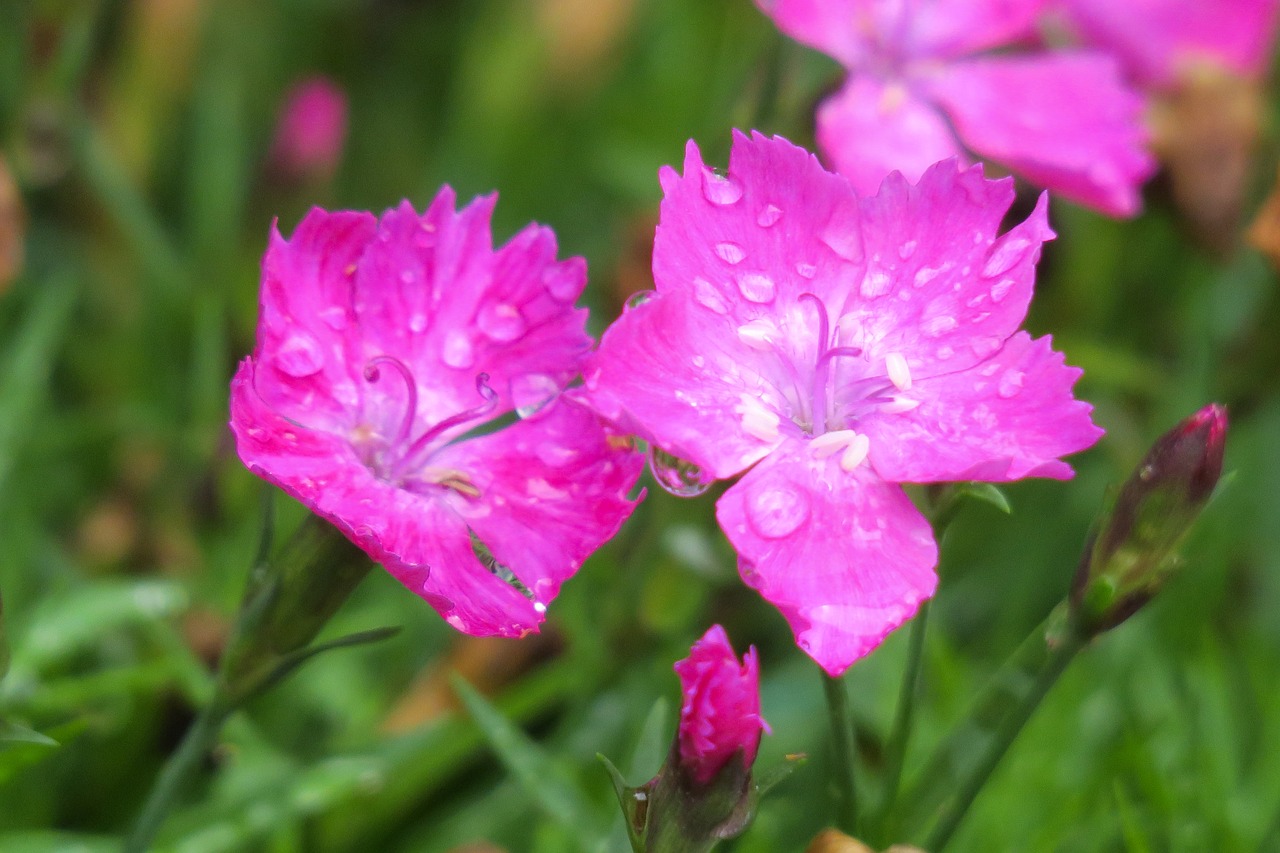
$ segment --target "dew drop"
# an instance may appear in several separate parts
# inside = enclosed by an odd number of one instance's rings
[[[972,338],[969,342],[970,346],[976,356],[981,359],[985,359],[1000,349],[1003,344],[1003,339],[996,337],[991,337],[979,336]]]
[[[708,202],[719,205],[728,205],[736,203],[743,196],[743,188],[731,178],[720,176],[710,170],[703,170],[703,193]]]
[[[427,318],[423,313],[415,312],[410,317],[408,323],[409,330],[415,333],[420,333],[426,329],[427,325]]]
[[[766,304],[774,300],[776,293],[776,288],[772,279],[765,275],[758,273],[748,273],[739,277],[737,282],[739,290],[746,300],[760,304]]]
[[[445,364],[456,369],[469,369],[474,365],[475,361],[474,349],[468,335],[459,329],[451,329],[446,334],[443,341],[441,357]]]
[[[984,242],[985,236],[981,230],[975,230],[973,234],[973,241],[975,245],[979,245]]]
[[[993,285],[990,291],[990,297],[993,303],[999,303],[1006,297],[1013,287],[1015,283],[1013,279],[1005,278]]]
[[[1151,465],[1143,465],[1138,472],[1139,478],[1143,481],[1149,481],[1155,476],[1155,468]]]
[[[323,355],[319,344],[309,336],[294,333],[284,340],[275,356],[275,364],[278,369],[288,375],[298,378],[308,377],[320,371],[324,363]]]
[[[813,279],[816,274],[816,265],[801,262],[796,264],[795,269],[796,273],[803,278],[808,279]]]
[[[1024,375],[1021,371],[1010,369],[1004,373],[998,383],[997,388],[998,395],[1002,398],[1008,399],[1016,396],[1023,387]]]
[[[795,531],[808,520],[810,513],[810,500],[805,492],[790,484],[766,483],[757,484],[746,497],[747,517],[752,527],[761,536],[772,539],[784,538]]]
[[[1003,274],[1017,264],[1024,256],[1029,245],[1027,239],[1016,237],[1007,238],[992,252],[983,269],[983,276],[988,277],[995,277]]]
[[[844,260],[855,262],[862,259],[863,253],[860,236],[856,221],[851,218],[838,217],[829,222],[819,238],[831,251]]]
[[[939,348],[936,352],[937,357],[941,360],[947,360],[954,356],[954,350],[949,346],[944,346]]]
[[[901,245],[898,251],[899,257],[903,260],[909,259],[915,252],[918,246],[918,241],[914,240],[909,240]]]
[[[408,285],[413,283],[416,277],[415,272],[409,268],[401,272],[399,278],[402,283]]]
[[[691,362],[694,367],[700,369],[705,366],[705,358],[701,355],[695,355],[691,357]]]
[[[923,323],[923,330],[926,335],[930,337],[936,338],[956,328],[958,324],[954,317],[946,315],[940,315],[931,318]]]
[[[890,278],[884,271],[869,271],[861,282],[860,291],[864,297],[869,299],[878,297],[888,292],[892,283]]]
[[[519,339],[524,333],[527,327],[524,319],[516,307],[508,303],[488,303],[481,307],[476,320],[478,328],[492,340],[505,343]]]
[[[585,264],[578,257],[567,261],[551,265],[543,274],[542,281],[544,287],[552,298],[563,303],[571,303],[577,299],[585,284]]]
[[[625,302],[626,309],[633,309],[651,300],[657,293],[652,290],[646,290],[633,293]]]
[[[348,309],[342,306],[331,306],[319,312],[319,316],[326,325],[335,331],[342,331],[346,329],[349,323]]]
[[[966,301],[966,306],[971,308],[976,307],[986,300],[988,294],[980,293]]]
[[[745,253],[741,246],[736,243],[726,241],[715,244],[715,252],[720,258],[727,263],[735,265],[741,262],[745,257]]]
[[[544,374],[532,373],[516,377],[511,382],[511,397],[517,416],[523,419],[531,418],[543,409],[560,394],[561,387],[554,377]]]
[[[728,307],[716,287],[704,279],[699,278],[694,281],[694,297],[702,305],[715,313],[722,315],[727,313]]]
[[[704,473],[698,465],[674,456],[651,444],[648,458],[650,471],[660,486],[669,493],[681,497],[695,497],[706,492],[715,479],[708,474]]]
[[[762,208],[757,218],[757,222],[759,226],[767,228],[775,224],[782,217],[782,210],[774,205],[770,204]]]
[[[948,267],[944,266],[935,268],[933,267],[921,267],[914,276],[913,285],[918,288],[924,286],[933,280],[944,271]]]

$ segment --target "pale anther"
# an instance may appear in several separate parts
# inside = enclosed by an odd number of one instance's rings
[[[853,430],[836,430],[827,432],[813,438],[810,444],[811,451],[816,458],[827,458],[847,448],[859,435]]]
[[[847,473],[851,473],[866,459],[869,452],[870,441],[868,436],[861,434],[857,434],[844,451],[840,460],[840,468]]]
[[[898,390],[905,391],[910,389],[912,382],[910,371],[905,358],[902,354],[894,352],[887,355],[885,359],[888,378]]]

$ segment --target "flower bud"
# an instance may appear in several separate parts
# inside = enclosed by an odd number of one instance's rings
[[[321,75],[303,80],[293,86],[286,96],[270,151],[269,162],[272,169],[286,181],[328,180],[336,170],[342,154],[347,130],[347,96],[333,82]]]
[[[1207,503],[1221,475],[1227,425],[1226,409],[1214,403],[1192,415],[1156,441],[1133,474],[1126,480],[1085,550],[1072,591],[1072,607],[1081,626],[1092,635],[1116,626],[1137,611],[1161,589],[1178,563],[1174,549]]]
[[[762,730],[768,730],[759,709],[758,668],[754,647],[739,662],[722,627],[716,625],[693,645],[689,657],[674,664],[681,681],[683,698],[676,739],[659,774],[640,788],[628,788],[614,769],[614,783],[626,816],[633,850],[648,853],[706,853],[720,840],[735,836],[747,826],[758,795],[751,774]]]

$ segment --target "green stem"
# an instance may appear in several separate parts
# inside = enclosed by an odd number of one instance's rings
[[[844,683],[841,678],[830,676],[823,673],[823,683],[831,721],[834,771],[834,781],[837,797],[836,827],[852,835],[856,835],[858,822],[855,775],[855,756],[852,719],[849,713],[847,695]]]
[[[954,787],[956,794],[945,806],[923,847],[933,853],[940,853],[948,843],[973,802],[1026,723],[1078,652],[1084,647],[1089,639],[1072,624],[1058,639],[1025,695],[1004,717],[985,751],[964,777]]]
[[[905,756],[914,720],[915,699],[918,689],[929,610],[929,602],[925,601],[921,606],[910,627],[908,653],[899,693],[895,716],[886,749],[885,781],[881,817],[882,826],[886,824],[895,804],[900,785]]]
[[[124,844],[123,853],[144,853],[148,850],[165,817],[187,787],[193,772],[215,744],[222,725],[230,711],[224,705],[216,702],[208,705],[200,712],[184,736],[176,752],[171,755],[151,790],[140,814]]]

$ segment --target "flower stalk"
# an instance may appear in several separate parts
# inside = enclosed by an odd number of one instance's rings
[[[833,781],[836,793],[836,826],[856,836],[858,829],[858,806],[855,775],[855,762],[854,733],[852,719],[849,712],[846,688],[842,679],[823,673],[823,684],[832,728],[833,772]]]

